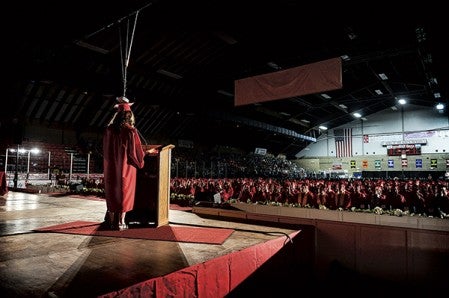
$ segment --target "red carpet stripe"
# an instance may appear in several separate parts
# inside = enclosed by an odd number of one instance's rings
[[[233,229],[182,226],[168,225],[157,227],[132,228],[121,231],[102,230],[100,222],[76,221],[63,224],[40,228],[35,230],[37,232],[47,232],[71,234],[98,236],[115,237],[141,239],[198,243],[215,244],[221,244],[233,233]]]

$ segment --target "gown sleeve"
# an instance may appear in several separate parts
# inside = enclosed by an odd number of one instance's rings
[[[127,143],[128,144],[126,150],[128,151],[126,152],[128,159],[128,164],[140,169],[143,168],[144,164],[144,156],[145,154],[143,150],[140,138],[137,132],[136,128],[130,128],[126,130]]]

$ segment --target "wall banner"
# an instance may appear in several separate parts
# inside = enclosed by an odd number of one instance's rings
[[[394,160],[388,160],[388,168],[394,168]]]
[[[375,168],[377,169],[381,169],[381,160],[375,160],[374,165],[375,163]]]
[[[415,165],[416,163],[416,168],[422,168],[422,159],[416,159]]]
[[[362,167],[364,168],[368,168],[368,161],[367,160],[363,160],[362,163]]]
[[[432,169],[435,168],[437,168],[437,159],[431,159],[430,162],[431,160],[431,165],[430,165]]]
[[[408,167],[408,160],[406,159],[401,159],[401,163],[402,167]]]
[[[355,160],[351,160],[350,163],[350,167],[351,169],[355,169],[356,167],[356,161]]]

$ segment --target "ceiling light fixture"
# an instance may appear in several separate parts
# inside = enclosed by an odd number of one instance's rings
[[[361,118],[362,116],[360,113],[356,112],[352,114],[354,115],[353,116],[357,118]]]
[[[330,99],[332,97],[324,93],[322,93],[321,96],[326,99]]]
[[[267,65],[272,68],[276,70],[280,70],[282,68],[274,62],[268,62]]]
[[[231,93],[221,89],[216,91],[218,92],[216,93],[230,97],[231,97],[235,96]]]
[[[235,38],[228,34],[224,32],[214,32],[216,36],[223,40],[225,42],[230,45],[236,44],[237,42],[237,40]]]
[[[375,93],[378,95],[382,95],[384,93],[379,89],[375,89]]]
[[[402,105],[406,104],[408,102],[404,99],[402,98],[398,100],[398,103]]]
[[[357,37],[356,33],[355,33],[351,27],[346,27],[345,30],[349,39],[352,40],[356,39]]]
[[[381,79],[384,80],[388,80],[388,78],[386,74],[384,73],[380,73],[378,74]]]
[[[319,129],[324,130],[325,130],[329,129],[325,126],[321,125],[320,124]]]
[[[110,51],[94,45],[88,43],[80,40],[79,40],[75,42],[75,44],[81,47],[97,52],[103,54],[108,54]]]
[[[287,120],[290,122],[301,125],[305,125],[301,123],[301,121],[294,118],[291,118],[291,117]]]
[[[436,105],[436,109],[439,110],[443,110],[445,106],[443,105],[445,104],[439,103]]]
[[[157,69],[157,73],[164,75],[171,78],[178,79],[182,79],[183,77],[181,75],[174,73],[168,71],[163,69],[159,69],[158,71]]]
[[[430,85],[431,84],[437,85],[438,83],[438,82],[437,78],[433,77],[432,77],[428,80]]]

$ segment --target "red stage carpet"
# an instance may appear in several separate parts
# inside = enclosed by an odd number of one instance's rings
[[[129,238],[153,240],[184,242],[215,244],[221,244],[233,233],[233,229],[198,227],[192,227],[168,225],[157,227],[132,228],[121,231],[102,230],[101,223],[96,222],[78,221],[57,225],[36,229],[35,232],[47,232],[73,234],[98,236],[115,237]]]

